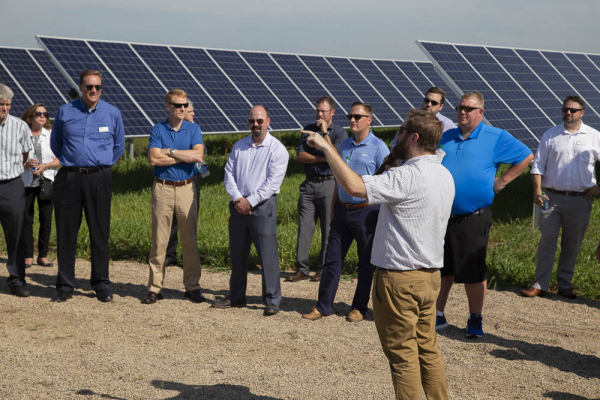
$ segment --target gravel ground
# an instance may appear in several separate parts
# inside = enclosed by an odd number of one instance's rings
[[[174,267],[167,269],[165,298],[154,305],[141,305],[140,300],[146,292],[148,265],[129,262],[115,262],[110,265],[115,302],[103,304],[95,299],[88,285],[90,262],[78,260],[76,268],[78,289],[67,303],[51,303],[57,269],[34,266],[27,271],[31,297],[22,299],[9,295],[5,282],[1,284],[0,305],[0,399],[388,399],[394,396],[387,362],[382,352],[371,314],[362,323],[352,324],[343,319],[349,310],[355,283],[342,281],[335,304],[336,315],[312,322],[300,319],[315,303],[319,284],[311,282],[282,283],[282,311],[274,317],[264,317],[260,297],[260,273],[252,272],[249,278],[247,309],[216,310],[207,303],[195,304],[183,298],[182,270]],[[465,291],[458,284],[451,293],[447,310],[450,327],[441,332],[439,343],[443,353],[449,381],[450,397],[454,399],[561,399],[576,400],[600,398],[600,302],[586,299],[566,300],[555,295],[544,298],[526,299],[517,295],[517,290],[489,291],[484,316],[484,338],[477,340],[463,338],[467,315]],[[209,300],[227,293],[229,274],[204,272],[200,282]]]

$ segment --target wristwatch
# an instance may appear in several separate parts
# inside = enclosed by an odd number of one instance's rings
[[[327,132],[322,132],[322,135],[325,136],[330,136],[330,135],[329,131],[325,131]]]
[[[174,149],[170,149],[170,155],[172,158],[176,150]]]

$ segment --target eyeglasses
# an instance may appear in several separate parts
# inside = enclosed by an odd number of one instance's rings
[[[168,103],[177,109],[183,108],[187,108],[189,104],[190,103]]]
[[[569,113],[574,114],[580,111],[584,111],[583,110],[582,108],[573,108],[563,107],[562,109],[562,113],[564,113],[571,112]]]
[[[94,87],[97,91],[101,91],[102,89],[102,85],[85,85],[86,90],[91,91]]]
[[[427,104],[431,103],[433,106],[437,106],[441,103],[430,99],[426,97],[423,99],[423,103]]]
[[[366,118],[370,118],[372,116],[367,115],[355,114],[349,114],[345,117],[347,117],[348,121],[350,121],[353,119],[358,122],[361,118],[366,117]]]
[[[458,112],[465,111],[465,113],[469,113],[477,109],[483,109],[480,107],[476,107],[462,106],[458,106],[454,109]]]
[[[328,112],[331,112],[331,110],[326,110],[316,109],[316,113],[318,114],[322,113],[324,114]]]
[[[254,125],[255,121],[258,125],[262,125],[265,121],[264,119],[255,119],[249,118],[248,121],[249,125]]]
[[[42,116],[46,118],[48,118],[49,115],[48,112],[37,112],[37,110],[34,114],[35,117],[39,117]]]

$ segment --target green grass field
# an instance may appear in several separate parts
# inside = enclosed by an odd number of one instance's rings
[[[493,289],[510,286],[525,287],[533,281],[539,231],[532,228],[532,188],[528,170],[502,191],[493,204],[493,221],[488,249],[489,284]],[[147,262],[152,243],[151,226],[150,189],[153,179],[152,169],[145,157],[147,139],[135,139],[136,158],[131,162],[123,157],[113,169],[113,194],[110,245],[112,260],[132,260]],[[243,135],[204,136],[208,153],[205,159],[211,171],[210,177],[202,179],[198,236],[198,246],[203,267],[215,270],[225,270],[230,268],[227,225],[228,221],[228,197],[223,186],[223,167],[233,143]],[[278,200],[278,237],[280,265],[282,270],[294,269],[297,231],[297,201],[299,194],[298,187],[304,178],[302,165],[296,160],[294,150],[299,137],[299,132],[276,134],[290,151],[290,161]],[[587,233],[580,250],[573,282],[575,288],[581,295],[589,298],[600,299],[600,266],[595,257],[594,252],[599,239],[600,209],[595,201]],[[87,227],[83,221],[77,245],[77,257],[90,258],[90,248]],[[355,245],[353,245],[344,264],[344,273],[347,278],[355,276],[357,259]],[[316,228],[310,255],[311,265],[317,264],[321,232]],[[377,135],[389,143],[394,135],[395,129],[377,130]],[[55,258],[56,233],[53,227],[51,239],[51,258]],[[257,255],[253,249],[250,262],[252,266],[259,263]],[[557,286],[554,275],[550,287]],[[33,230],[37,235],[37,224]]]

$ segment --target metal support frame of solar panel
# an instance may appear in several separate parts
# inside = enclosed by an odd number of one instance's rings
[[[314,120],[314,101],[320,96],[329,95],[336,101],[338,113],[333,119],[347,126],[344,116],[353,101],[364,101],[375,106],[374,127],[397,127],[411,107],[420,107],[423,95],[418,85],[409,85],[408,96],[412,99],[419,98],[418,103],[411,103],[394,84],[395,77],[388,77],[375,62],[391,62],[394,69],[392,73],[430,82],[432,78],[418,67],[431,67],[430,63],[398,62],[408,64],[415,71],[405,72],[392,60],[363,60],[335,57],[227,50],[176,46],[38,36],[38,41],[62,68],[75,88],[80,71],[89,68],[101,70],[105,76],[103,98],[120,109],[123,115],[127,136],[147,136],[152,125],[165,119],[164,94],[169,88],[182,87],[195,103],[196,117],[204,133],[224,133],[247,132],[247,112],[252,104],[261,103],[270,109],[272,119],[271,128],[276,131],[296,131]]]
[[[477,91],[484,94],[485,102],[485,115],[492,125],[505,129],[534,150],[544,132],[551,127],[562,122],[560,110],[563,99],[568,95],[579,95],[586,101],[588,109],[583,121],[596,129],[600,129],[600,55],[590,54],[491,46],[456,44],[422,41],[417,41],[418,45],[440,70],[458,95],[471,91]]]
[[[59,107],[67,102],[68,98],[67,94],[69,87],[64,79],[57,70],[56,66],[51,63],[50,58],[43,50],[11,47],[2,46],[0,50],[0,82],[10,87],[14,94],[12,101],[11,114],[18,117],[30,106],[36,103],[43,103],[52,117],[55,115]]]

